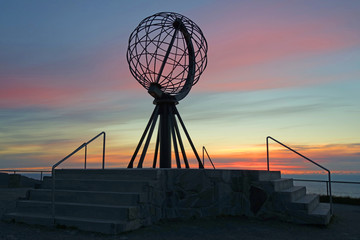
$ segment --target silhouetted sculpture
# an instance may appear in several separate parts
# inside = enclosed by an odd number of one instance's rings
[[[131,73],[142,86],[147,89],[149,94],[154,97],[155,108],[128,166],[131,169],[146,136],[146,140],[137,167],[141,169],[158,117],[160,116],[153,163],[155,169],[157,162],[158,154],[160,151],[160,168],[171,168],[171,147],[173,144],[177,167],[181,168],[180,156],[178,147],[180,147],[185,167],[189,169],[189,165],[176,118],[176,116],[190,144],[199,164],[199,168],[204,168],[195,148],[175,105],[188,94],[192,86],[196,84],[207,65],[207,43],[200,28],[193,22],[185,16],[176,13],[168,12],[161,12],[146,18],[137,26],[130,36],[127,54],[127,59]]]

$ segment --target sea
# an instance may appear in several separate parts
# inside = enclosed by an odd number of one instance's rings
[[[340,196],[345,197],[360,198],[360,174],[341,174],[331,173],[331,191],[333,196]],[[295,175],[294,174],[290,175],[282,174],[282,178],[294,178],[294,186],[305,186],[308,193],[314,193],[322,195],[326,195],[329,194],[330,189],[326,182],[314,182],[317,181],[328,181],[328,175],[315,174]],[[302,180],[316,180],[314,181],[300,181]],[[345,183],[338,183],[343,182]]]
[[[360,174],[340,174],[333,173],[331,176],[332,183],[331,186],[331,191],[333,196],[339,196],[356,198],[360,198]],[[322,195],[326,195],[330,192],[329,187],[326,182],[315,182],[318,181],[328,181],[328,175],[314,174],[306,174],[302,175],[290,174],[282,174],[282,178],[294,178],[294,186],[305,186],[307,190],[307,193],[313,193]],[[41,178],[40,174],[36,173],[21,173],[22,175],[36,179],[40,179]],[[43,177],[52,175],[49,173],[43,173]],[[302,181],[300,180],[316,180],[314,181]],[[339,183],[336,181],[347,182],[345,183]]]

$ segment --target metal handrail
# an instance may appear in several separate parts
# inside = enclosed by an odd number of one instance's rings
[[[28,170],[12,169],[0,169],[0,172],[13,172],[13,174],[16,174],[17,172],[22,173],[27,173],[25,172],[34,173],[39,173],[40,171],[40,180],[43,180],[43,173],[46,172],[51,172],[51,170]]]
[[[270,171],[269,164],[269,147],[268,140],[270,139],[284,147],[300,156],[305,159],[319,167],[328,172],[329,186],[329,191],[330,205],[330,209],[331,215],[333,212],[332,196],[331,187],[331,171],[317,163],[303,155],[289,147],[279,141],[275,139],[270,136],[269,135],[266,139],[267,155],[267,170]]]
[[[306,179],[293,179],[293,181],[297,181],[312,182],[326,183],[327,192],[327,196],[329,196],[329,181],[327,180],[322,180]],[[336,181],[332,180],[331,183],[349,184],[360,184],[360,182],[352,181]]]
[[[87,145],[93,141],[100,136],[103,135],[103,150],[102,165],[102,169],[104,169],[105,163],[105,143],[106,133],[103,131],[87,142],[81,145],[71,153],[61,160],[52,166],[52,171],[51,169],[52,175],[52,215],[54,222],[55,220],[55,174],[55,168],[57,167],[65,161],[83,148],[85,147],[85,156],[84,169],[86,169],[87,151]]]
[[[203,166],[205,167],[205,163],[204,165],[205,161],[204,156],[204,151],[206,153],[208,158],[214,169],[215,169],[215,167],[205,147],[206,146],[203,146],[202,151]]]

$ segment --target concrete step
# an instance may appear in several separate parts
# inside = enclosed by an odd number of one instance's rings
[[[306,187],[300,186],[294,186],[287,189],[284,189],[280,191],[276,192],[277,196],[278,196],[278,200],[288,202],[294,202],[304,196],[305,196],[306,192]]]
[[[313,217],[314,219],[312,223],[315,224],[326,225],[330,223],[331,217],[330,204],[326,203],[319,203],[317,207],[312,211],[311,211],[309,215]]]
[[[267,181],[279,179],[281,178],[281,174],[280,171],[265,171],[257,170],[252,173],[253,174],[254,174],[255,179],[259,181]]]
[[[273,187],[273,190],[276,191],[280,191],[288,189],[294,186],[293,183],[293,179],[290,179],[282,178],[280,179],[272,180],[271,183]]]
[[[67,217],[90,218],[106,220],[113,220],[124,221],[133,220],[139,217],[139,208],[132,206],[117,206],[111,205],[89,204],[69,203],[59,202],[55,202],[55,215],[58,216]],[[38,201],[28,200],[22,200],[17,202],[16,212],[20,213],[35,214],[51,215],[52,211],[52,207],[51,202]]]
[[[309,213],[308,213],[304,211],[297,210],[299,211],[291,211],[291,214],[293,218],[293,222],[305,224],[326,225],[328,225],[331,219],[330,206],[329,204],[325,203],[320,203]]]
[[[81,230],[94,232],[98,232],[106,234],[116,234],[137,229],[143,225],[139,220],[125,221],[115,221],[103,220],[87,218],[82,218],[68,217],[58,216],[54,219],[49,215],[34,214],[14,213],[10,213],[5,215],[3,219],[8,222],[13,221],[22,223],[42,225],[45,226],[68,226],[75,227]]]
[[[136,180],[155,181],[160,178],[165,177],[171,172],[188,171],[186,172],[204,171],[210,174],[215,171],[212,169],[205,169],[201,170],[197,169],[104,169],[106,170],[100,169],[60,169],[55,171],[56,179],[63,179],[104,180]],[[280,179],[281,175],[280,171],[253,170],[248,170],[236,171],[228,170],[229,174],[240,174],[252,180],[259,181],[266,181]],[[52,177],[44,177],[44,180],[48,180]]]
[[[124,206],[135,206],[139,203],[147,201],[147,193],[138,193],[116,192],[110,192],[88,191],[66,190],[55,190],[55,202],[71,202],[93,204],[113,205]],[[29,195],[29,200],[46,201],[52,201],[52,189],[36,189],[34,190],[30,190]]]
[[[115,180],[101,180],[93,179],[95,180],[83,179],[56,179],[55,186],[56,190],[79,190],[90,191],[113,192],[146,192],[150,183],[145,181],[137,181]],[[42,189],[52,189],[52,179],[48,178],[43,180]]]
[[[272,192],[277,192],[283,190],[288,189],[294,186],[293,183],[293,179],[288,179],[280,178],[282,179],[278,179],[267,181],[259,181],[258,183],[261,187],[267,191]]]
[[[309,213],[313,211],[319,204],[319,195],[315,194],[306,194],[306,195],[300,198],[295,201],[290,203],[290,206],[291,204],[293,210],[303,210],[307,213]]]
[[[130,169],[124,169],[63,169],[55,170],[55,174],[57,179],[88,179],[92,180],[94,179],[115,180],[157,180],[160,173],[158,169],[136,169],[138,168]]]

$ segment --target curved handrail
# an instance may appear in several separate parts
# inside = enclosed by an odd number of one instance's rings
[[[269,164],[269,147],[268,140],[270,139],[284,147],[300,156],[305,159],[319,167],[328,172],[329,186],[330,207],[330,209],[331,215],[333,212],[332,200],[331,185],[331,171],[317,163],[303,155],[289,147],[279,141],[275,139],[270,136],[267,136],[266,140],[267,154],[267,171],[270,171]]]
[[[204,152],[206,153],[208,158],[214,169],[215,169],[215,167],[205,147],[206,146],[203,146],[202,151],[203,166],[205,167]]]
[[[57,167],[69,158],[79,151],[85,147],[85,156],[84,169],[86,169],[87,151],[87,145],[89,144],[100,136],[103,135],[103,150],[102,165],[102,169],[104,169],[105,163],[105,144],[106,134],[104,131],[100,133],[87,142],[86,142],[81,145],[71,153],[64,158],[53,165],[52,168],[51,173],[52,171],[52,216],[54,221],[55,219],[55,168]]]

